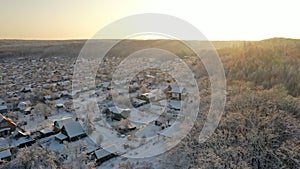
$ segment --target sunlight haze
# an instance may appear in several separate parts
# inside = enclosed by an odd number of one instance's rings
[[[44,0],[40,1],[32,0],[2,0],[0,8],[0,39],[89,39],[99,30],[106,25],[119,19],[130,15],[144,13],[159,13],[171,15],[182,19],[194,25],[210,40],[258,40],[275,37],[300,38],[300,26],[298,17],[300,16],[298,0],[274,1],[261,1],[257,0],[247,1],[229,0],[225,1],[217,0],[193,1],[178,1],[166,0],[162,1],[154,0],[130,0],[126,1],[118,0],[111,1],[107,0],[92,0],[88,1],[78,0]]]

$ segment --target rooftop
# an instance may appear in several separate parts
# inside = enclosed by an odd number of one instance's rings
[[[78,122],[73,122],[65,124],[63,128],[65,129],[66,133],[68,136],[69,137],[71,138],[82,135],[83,134],[85,134],[85,132],[80,123]]]

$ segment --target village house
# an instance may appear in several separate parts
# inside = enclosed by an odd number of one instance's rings
[[[61,142],[65,140],[71,141],[75,141],[80,139],[81,138],[86,137],[87,135],[81,125],[78,121],[74,121],[69,123],[63,125],[63,126],[60,133],[56,135],[55,134],[55,139]]]
[[[183,88],[179,87],[177,86],[179,85],[172,84],[168,86],[167,89],[168,93],[167,91],[169,97],[173,99],[180,100],[182,99]]]
[[[33,89],[29,87],[25,87],[20,91],[24,93],[32,92],[33,90]]]
[[[168,107],[171,109],[179,111],[181,108],[181,101],[177,100],[170,100],[169,103]]]
[[[28,146],[31,146],[34,142],[35,144],[35,139],[34,139],[28,134],[24,133],[18,129],[16,129],[12,134],[11,145],[21,148]]]
[[[5,101],[4,100],[0,99],[0,105],[5,105]]]
[[[107,90],[110,90],[111,88],[110,82],[104,82],[102,85],[103,88]]]
[[[105,149],[100,149],[95,151],[94,153],[94,157],[97,164],[98,165],[99,165],[108,160],[112,158],[117,156],[118,153],[117,152],[116,148],[113,146],[110,147]]]
[[[7,111],[8,109],[6,105],[0,105],[0,113],[4,114],[8,112]]]
[[[0,115],[0,136],[5,136],[12,132],[16,130],[16,125],[10,118],[6,117],[1,114]]]
[[[22,112],[26,115],[32,114],[31,113],[34,108],[32,107],[28,107]]]
[[[54,128],[54,131],[59,132],[65,124],[70,123],[75,121],[71,118],[69,117],[67,118],[65,118],[60,120],[54,121],[54,126],[53,124]]]
[[[17,109],[23,112],[28,108],[32,106],[32,104],[29,100],[27,101],[23,101],[19,102],[18,107],[17,105]]]
[[[130,131],[132,131],[136,129],[137,128],[135,124],[131,123],[130,121],[126,119],[122,119],[122,120],[118,122],[118,123],[114,125],[116,129],[119,133],[124,134]]]
[[[59,133],[55,135],[55,140],[56,140],[60,143],[61,143],[62,145],[63,141],[67,140],[68,137],[65,135],[61,133]]]
[[[148,102],[144,100],[138,99],[133,99],[133,106],[137,108],[138,107],[142,106],[146,104],[148,104]]]
[[[0,151],[0,164],[4,162],[2,161],[10,161],[11,159],[12,154],[11,154],[10,150],[2,150],[4,151]]]
[[[72,98],[72,97],[71,93],[66,90],[62,91],[61,90],[60,97],[63,97]]]
[[[8,139],[6,138],[0,137],[0,151],[8,148],[9,146]]]
[[[129,109],[122,109],[115,107],[112,107],[108,108],[107,112],[111,117],[113,120],[117,120],[120,121],[122,119],[127,119],[130,115],[131,110]]]
[[[48,128],[46,128],[39,131],[39,138],[43,138],[48,137],[54,134],[55,133],[52,129]]]
[[[8,107],[7,109],[6,102],[4,100],[0,99],[0,113],[4,114],[7,113]]]
[[[153,100],[155,99],[155,95],[152,93],[143,93],[145,94],[141,94],[139,97],[139,99],[146,101],[148,103]]]

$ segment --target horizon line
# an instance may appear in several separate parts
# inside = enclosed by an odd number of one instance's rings
[[[83,38],[65,39],[39,39],[15,38],[0,38],[0,41],[4,41],[5,40],[10,41],[8,40],[23,41],[80,41],[97,40],[135,40],[142,41],[159,40],[175,40],[192,41],[260,41],[274,39],[283,39],[296,40],[300,40],[300,38],[296,38],[278,37],[273,37],[269,38],[256,40],[252,39],[246,40],[239,39],[225,40],[220,40],[222,39],[216,40],[208,40],[210,39],[205,40],[187,39],[167,39],[169,38],[163,39],[151,39],[153,38],[145,39],[137,39],[133,38],[125,39],[113,39],[115,38],[109,39],[87,39]]]

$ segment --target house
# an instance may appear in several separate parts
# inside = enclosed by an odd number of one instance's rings
[[[168,92],[168,96],[172,98],[173,99],[181,100],[182,98],[183,89],[182,87],[178,87],[178,85],[172,84],[167,87]]]
[[[20,110],[21,111],[25,111],[26,109],[27,108],[32,106],[32,103],[29,101],[23,101],[19,103],[17,107],[19,111]]]
[[[43,129],[39,131],[40,137],[40,138],[44,138],[52,135],[55,133],[53,130],[49,128],[44,128],[46,129]]]
[[[20,148],[22,148],[26,146],[31,146],[34,142],[35,144],[35,141],[30,135],[26,134],[21,131],[17,129],[13,132],[12,136],[13,136],[11,140],[11,145],[16,146]]]
[[[155,99],[155,95],[152,93],[143,93],[145,94],[141,94],[139,97],[139,99],[146,101],[148,103],[153,100]]]
[[[87,135],[81,125],[78,121],[75,121],[70,123],[64,124],[64,125],[62,129],[61,128],[61,133],[67,136],[69,141],[74,141],[87,136]]]
[[[46,95],[46,97],[45,95],[43,99],[46,101],[47,100],[53,100],[53,97],[50,95]]]
[[[115,107],[110,107],[109,109],[108,107],[108,112],[106,112],[110,114],[112,119],[120,121],[122,119],[127,119],[130,115],[131,110],[129,109],[122,109]]]
[[[59,103],[54,106],[59,109],[64,108],[64,104],[63,103]]]
[[[9,139],[1,137],[0,138],[0,150],[6,149],[10,146],[9,145],[8,141]]]
[[[60,97],[65,97],[72,98],[72,97],[71,93],[66,90],[65,90],[61,92]]]
[[[23,111],[25,115],[27,115],[31,114],[31,113],[33,109],[33,107],[28,107]]]
[[[110,90],[111,89],[110,82],[104,82],[102,85],[103,88],[107,90]]]
[[[9,134],[11,132],[16,130],[16,125],[10,118],[6,117],[1,114],[0,115],[0,136],[4,136]]]
[[[4,100],[0,99],[0,105],[5,105],[5,101]]]
[[[171,109],[176,110],[180,110],[181,108],[181,101],[177,100],[170,100],[168,107]]]
[[[94,155],[96,162],[98,165],[112,158],[117,156],[117,151],[115,147],[114,146],[110,146],[112,147],[109,147],[105,149],[100,149],[95,151],[94,154]]]
[[[2,150],[4,151],[0,151],[0,161],[10,161],[11,159],[12,154],[11,154],[10,150]]]
[[[20,91],[24,93],[32,92],[33,90],[34,89],[27,87],[25,87]]]
[[[8,109],[4,100],[0,99],[0,113],[4,113],[3,114],[7,113],[7,111]]]
[[[122,119],[116,126],[116,130],[122,134],[124,134],[130,131],[132,131],[136,129],[136,125],[132,123],[128,120],[126,119]]]
[[[144,105],[148,103],[147,101],[139,99],[134,99],[133,102],[134,107],[139,107]]]
[[[8,112],[7,111],[8,109],[6,105],[0,105],[0,113],[4,114]]]
[[[54,128],[54,132],[55,131],[59,132],[62,128],[64,125],[65,124],[70,123],[75,121],[70,117],[67,118],[65,118],[60,120],[54,121],[54,126],[53,124]]]

